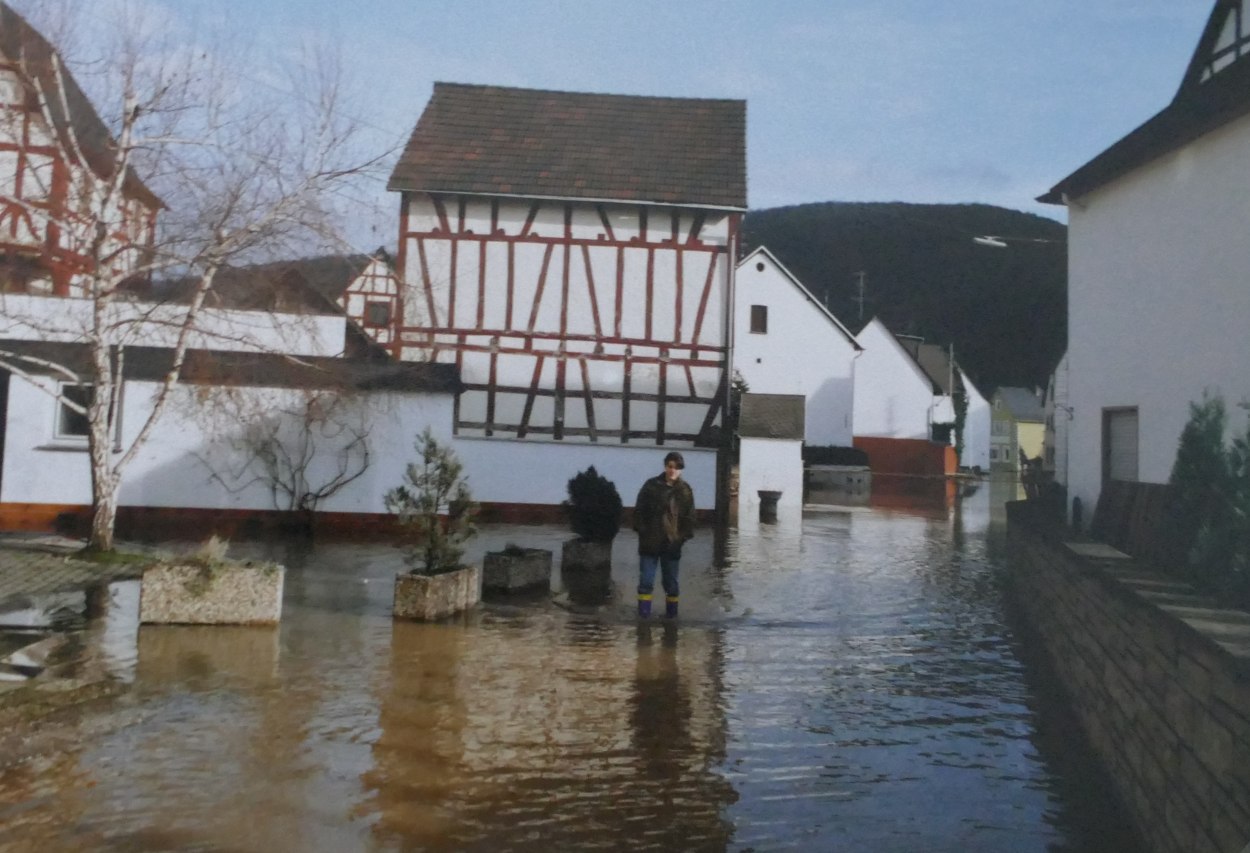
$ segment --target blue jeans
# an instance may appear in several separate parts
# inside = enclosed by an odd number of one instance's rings
[[[679,594],[678,575],[680,555],[666,555],[658,556],[640,555],[640,578],[638,588],[638,595],[652,595],[657,568],[661,570],[661,582],[666,595],[675,599]]]

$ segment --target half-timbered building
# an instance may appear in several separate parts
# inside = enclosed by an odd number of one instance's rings
[[[481,478],[507,492],[506,480],[527,484],[516,502],[559,503],[571,458],[586,458],[631,482],[640,477],[641,454],[661,447],[686,450],[700,506],[710,507],[715,492],[714,461],[727,394],[735,252],[740,218],[745,208],[745,105],[743,101],[605,95],[438,83],[390,179],[389,188],[401,194],[398,263],[402,292],[390,346],[403,359],[455,363],[465,384],[454,409],[457,441],[494,440],[465,446],[466,462]],[[500,441],[527,442],[529,447],[500,456]],[[570,457],[557,448],[575,446],[583,449]]]
[[[87,262],[88,242],[97,238],[94,223],[100,219],[89,211],[93,185],[113,180],[115,167],[110,132],[48,41],[8,6],[0,2],[0,287],[5,292],[45,293],[60,296],[80,295],[74,278]],[[119,183],[121,198],[105,239],[108,252],[101,252],[124,273],[153,241],[156,217],[162,203],[136,175],[128,172]]]

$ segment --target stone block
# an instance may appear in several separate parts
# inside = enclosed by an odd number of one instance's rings
[[[531,590],[549,588],[552,564],[552,551],[532,548],[521,548],[513,551],[488,552],[484,557],[482,569],[483,573],[483,589],[485,593],[505,594]]]
[[[151,624],[275,624],[280,621],[285,569],[275,564],[220,563],[207,566],[188,564],[157,564],[144,570],[140,596],[140,623]]]
[[[612,543],[596,542],[576,538],[564,541],[562,548],[561,569],[565,572],[585,571],[590,572],[611,572]]]
[[[396,576],[393,609],[393,615],[398,618],[432,621],[450,616],[473,607],[480,601],[481,587],[481,572],[478,566],[470,566],[455,571],[432,575],[401,573]]]

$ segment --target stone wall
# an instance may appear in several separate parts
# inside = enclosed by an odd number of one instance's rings
[[[1148,848],[1155,851],[1241,853],[1250,843],[1250,614],[1220,608],[1186,584],[1171,579],[1105,544],[1064,542],[1061,536],[1031,525],[1022,504],[1008,505],[1012,587],[1032,630],[1061,681],[1095,751],[1111,777],[1121,800]]]

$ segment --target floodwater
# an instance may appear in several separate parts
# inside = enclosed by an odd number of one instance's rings
[[[995,511],[985,488],[954,507],[912,512],[865,509],[811,513],[762,527],[746,519],[727,541],[724,565],[714,566],[712,534],[701,530],[683,558],[682,619],[639,624],[633,616],[634,536],[619,536],[614,555],[615,600],[598,609],[566,606],[559,594],[484,606],[439,625],[391,621],[389,611],[398,554],[386,545],[330,544],[299,552],[241,543],[236,554],[279,557],[289,563],[281,628],[134,627],[134,585],[115,587],[110,614],[87,631],[100,661],[129,686],[119,697],[63,723],[0,763],[0,849],[149,851],[610,850],[1109,851],[1125,845],[1083,749],[1044,686],[1021,661],[994,548]],[[558,551],[566,532],[556,527],[486,526],[473,553],[514,543]]]

